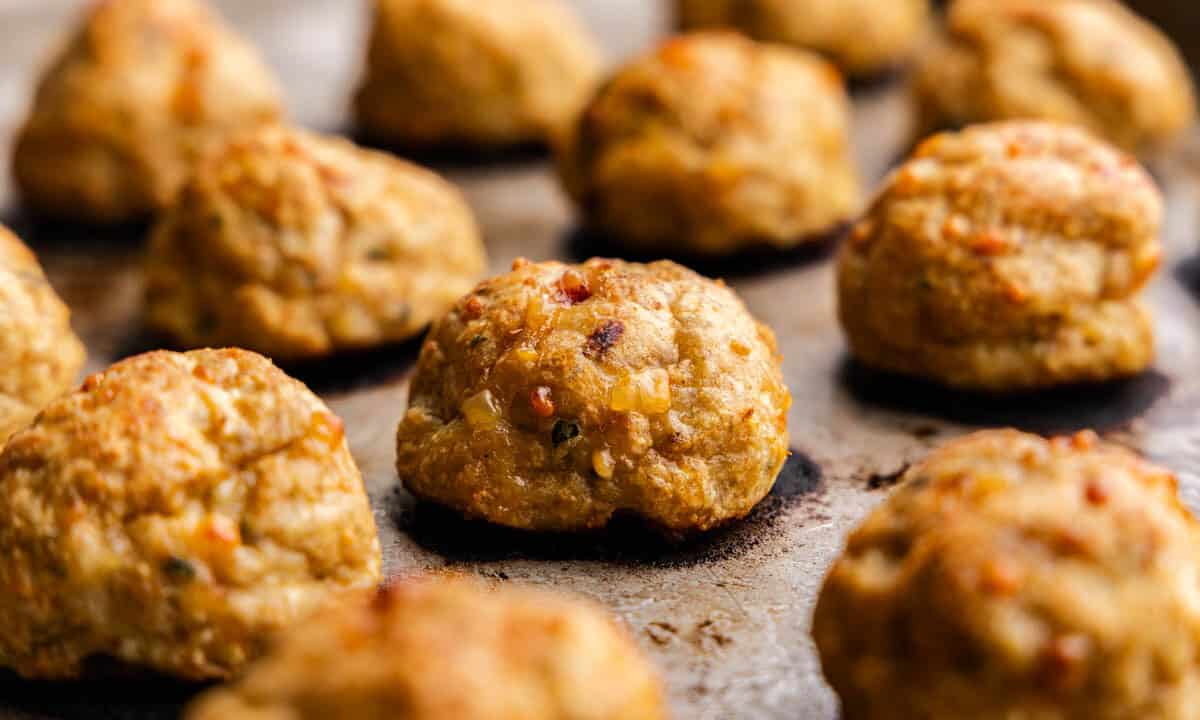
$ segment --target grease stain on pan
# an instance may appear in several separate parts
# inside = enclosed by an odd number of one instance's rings
[[[1167,376],[1153,369],[1131,378],[1103,383],[1085,384],[1003,396],[953,390],[927,381],[875,371],[848,357],[843,363],[838,376],[842,386],[854,400],[862,404],[897,412],[918,414],[976,427],[1010,427],[1045,435],[1066,433],[1087,429],[1103,432],[1125,428],[1168,394],[1172,384]]]
[[[564,238],[565,253],[572,261],[581,262],[593,257],[619,257],[629,261],[648,262],[669,258],[708,277],[748,278],[806,266],[824,261],[833,255],[849,225],[843,224],[828,231],[805,238],[794,247],[785,249],[757,248],[720,256],[708,256],[682,252],[649,251],[624,245],[617,239],[596,230],[582,226],[569,231]]]
[[[801,452],[792,451],[771,492],[744,518],[706,533],[674,540],[635,517],[619,514],[602,530],[583,533],[542,533],[510,529],[478,520],[466,519],[453,510],[425,502],[415,502],[407,493],[397,489],[390,499],[392,516],[398,527],[422,548],[441,556],[450,563],[484,563],[516,560],[587,561],[667,567],[684,567],[741,556],[760,545],[801,502],[816,495],[823,489],[822,474],[818,465]]]

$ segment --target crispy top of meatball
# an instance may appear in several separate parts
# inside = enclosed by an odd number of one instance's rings
[[[559,159],[564,185],[580,207],[586,222],[628,245],[715,254],[728,253],[749,246],[789,247],[832,228],[859,210],[860,189],[849,147],[849,101],[841,77],[833,66],[813,54],[780,46],[759,44],[731,32],[697,32],[670,39],[648,55],[626,65],[602,87],[584,111],[570,139],[560,148]]]
[[[238,134],[204,161],[154,231],[147,266],[148,322],[188,347],[233,344],[287,359],[317,356],[411,338],[475,284],[485,265],[483,244],[473,214],[458,190],[432,172],[382,153],[364,150],[346,141],[275,125]]]
[[[30,422],[41,408],[73,384],[86,359],[84,347],[71,328],[69,311],[47,280],[34,254],[8,229],[0,226],[0,443]]]
[[[290,634],[238,684],[203,696],[187,713],[188,720],[265,720],[282,716],[298,720],[363,720],[374,717],[413,720],[660,720],[666,717],[665,701],[655,672],[623,630],[592,604],[544,591],[510,587],[490,589],[478,582],[453,578],[430,578],[400,582],[378,595],[332,609]]]
[[[884,3],[873,0],[675,0],[680,24],[686,29],[731,26],[758,40],[789,44],[817,51],[829,57],[848,72],[857,75],[868,75],[884,71],[903,62],[915,48],[929,22],[931,13],[929,0],[890,0]]]
[[[355,100],[358,121],[364,131],[380,140],[407,145],[455,145],[482,146],[553,141],[571,121],[599,78],[602,57],[597,45],[566,2],[555,0],[376,0],[365,78]]]
[[[1036,118],[1082,125],[1128,150],[1139,150],[1171,138],[1192,125],[1196,116],[1194,88],[1186,64],[1167,36],[1114,0],[957,0],[949,11],[945,38],[931,47],[917,76],[916,87],[926,130],[989,120]]]
[[[190,163],[214,137],[235,128],[275,119],[282,113],[281,91],[255,50],[198,0],[122,0],[91,3],[77,30],[39,82],[30,115],[20,134],[14,157],[16,176],[27,201],[42,212],[96,221],[124,221],[148,214],[166,205],[186,176]]]
[[[517,261],[512,272],[481,284],[434,326],[422,348],[408,409],[398,429],[398,471],[406,487],[415,494],[500,524],[540,530],[572,530],[602,526],[620,509],[673,531],[704,530],[745,515],[770,490],[787,454],[786,415],[791,399],[782,379],[774,335],[754,320],[731,290],[672,263],[638,264],[595,259],[578,266]]]
[[[338,590],[374,586],[380,578],[380,547],[361,477],[348,449],[340,421],[312,393],[257,354],[239,350],[205,350],[184,354],[157,351],[127,359],[87,379],[80,388],[50,404],[31,427],[14,436],[0,456],[0,617],[0,663],[32,678],[77,676],[86,658],[100,654],[191,679],[230,676],[261,651],[268,636],[318,607]]]
[[[895,493],[856,530],[827,578],[817,606],[813,629],[827,677],[842,697],[846,716],[855,720],[924,717],[1104,719],[1190,717],[1200,699],[1196,662],[1200,654],[1200,615],[1197,523],[1177,498],[1175,478],[1169,472],[1088,433],[1049,441],[1014,431],[986,431],[944,446],[907,472]]]
[[[1061,334],[1065,327],[1082,332],[1099,315],[1123,315],[1117,324],[1138,326],[1135,358],[1127,358],[1132,366],[1144,366],[1152,350],[1152,335],[1134,298],[1160,264],[1161,249],[1158,238],[1163,209],[1162,197],[1147,172],[1132,158],[1078,129],[1044,123],[1014,122],[971,127],[962,132],[937,135],[923,143],[912,158],[891,175],[843,249],[839,262],[840,312],[853,349],[874,363],[911,360],[954,384],[986,386],[1039,385],[1097,375],[1115,369],[1104,362],[1089,372],[1087,342]],[[1039,359],[1053,354],[1062,366],[1038,366]],[[892,367],[915,372],[923,368]],[[947,364],[959,363],[961,373]]]

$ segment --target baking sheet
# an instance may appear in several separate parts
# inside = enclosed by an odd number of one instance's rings
[[[370,490],[390,576],[452,565],[500,581],[518,581],[570,589],[604,602],[625,620],[666,676],[676,718],[833,719],[836,701],[823,683],[808,633],[809,615],[824,572],[849,529],[881,498],[905,466],[939,443],[976,427],[998,424],[1052,432],[1096,425],[1110,437],[1136,447],[1179,472],[1189,504],[1200,507],[1200,394],[1195,369],[1200,361],[1200,259],[1196,246],[1198,151],[1188,146],[1152,163],[1169,197],[1166,266],[1149,292],[1158,315],[1160,359],[1153,373],[1115,386],[1070,390],[1003,402],[987,402],[879,379],[848,362],[834,316],[834,277],[829,253],[801,253],[772,260],[769,267],[734,267],[727,278],[755,313],[779,334],[786,378],[796,400],[789,419],[795,455],[770,498],[746,521],[682,546],[667,546],[632,526],[572,540],[532,537],[464,522],[445,512],[417,506],[395,486],[393,433],[405,405],[407,375],[416,356],[416,342],[300,369],[301,374],[345,420],[350,443]],[[302,124],[330,131],[346,129],[344,107],[359,67],[365,3],[330,0],[229,0],[219,5],[262,48],[288,88],[293,117]],[[145,347],[140,330],[139,233],[135,230],[102,231],[30,223],[15,210],[6,178],[0,184],[9,220],[37,250],[55,286],[73,308],[76,326],[90,349],[89,372]],[[520,156],[475,167],[452,165],[439,168],[463,187],[484,228],[493,272],[505,271],[514,257],[566,258],[588,244],[576,242],[572,217],[544,158]],[[153,677],[64,684],[27,683],[0,673],[0,720],[43,718],[172,718],[197,688]],[[0,147],[7,154],[8,139],[26,104],[33,71],[79,3],[50,1],[0,8]],[[864,176],[875,182],[904,151],[909,117],[902,87],[893,80],[855,89],[856,154]],[[663,7],[647,0],[575,0],[616,60],[647,45],[665,26]]]

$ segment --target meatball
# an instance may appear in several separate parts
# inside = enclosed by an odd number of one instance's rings
[[[159,351],[127,359],[87,379],[81,388],[52,402],[31,426],[14,435],[0,457],[0,644],[0,664],[28,677],[63,678],[80,675],[85,659],[101,656],[191,679],[221,678],[237,673],[246,662],[260,654],[268,637],[345,590],[375,586],[380,578],[380,548],[362,480],[347,447],[341,423],[310,391],[258,355],[243,350],[205,350],[182,354]]]
[[[986,431],[945,446],[908,471],[896,492],[851,535],[845,551],[828,575],[816,607],[813,630],[826,677],[840,695],[846,720],[906,720],[913,718],[1092,720],[1186,720],[1200,704],[1200,620],[1197,524],[1177,497],[1175,477],[1124,449],[1098,442],[1091,432],[1049,441],[1014,431]]]
[[[472,213],[458,191],[433,173],[384,154],[363,150],[346,141],[280,127],[264,127],[238,135],[202,163],[154,230],[146,267],[148,323],[184,346],[237,345],[283,359],[309,358],[406,339],[419,333],[474,285],[485,266],[484,248]]]
[[[398,472],[411,493],[501,525],[544,531],[579,530],[604,526],[617,511],[625,511],[673,533],[704,530],[743,516],[770,490],[787,454],[786,414],[792,399],[783,382],[773,333],[753,319],[732,290],[667,261],[644,265],[596,258],[578,266],[518,261],[510,273],[481,284],[434,325],[421,350],[408,408],[398,428]]]
[[[1078,129],[1041,123],[1017,122],[972,127],[960,133],[938,135],[922,144],[910,160],[893,173],[841,252],[838,271],[840,317],[853,355],[869,367],[927,378],[953,387],[1002,393],[1073,383],[1101,381],[1137,374],[1148,366],[1154,355],[1153,323],[1139,292],[1159,265],[1161,249],[1157,238],[1162,214],[1162,198],[1148,174],[1132,159]]]
[[[859,210],[860,189],[849,148],[849,102],[841,79],[833,67],[816,56],[785,47],[761,45],[729,32],[707,32],[678,37],[618,72],[589,103],[572,137],[560,149],[560,166],[565,186],[577,203],[586,224],[634,250],[719,255],[757,247],[791,248],[839,226]]]
[[[186,712],[187,720],[265,720],[270,717],[297,720],[363,720],[370,718],[414,720],[665,720],[666,710],[658,677],[630,638],[602,610],[586,602],[538,590],[510,587],[491,590],[477,581],[451,577],[432,577],[401,582],[372,597],[362,598],[326,612],[287,637],[238,684],[205,695]]]
[[[945,35],[927,49],[913,85],[923,132],[980,122],[1019,119],[1038,119],[1080,125],[1129,151],[1145,150],[1170,139],[1192,126],[1196,117],[1194,89],[1185,62],[1167,37],[1115,0],[959,0],[951,7]]]
[[[46,404],[69,389],[85,362],[85,348],[71,328],[69,311],[47,280],[34,254],[9,230],[0,225],[0,446],[15,432],[27,425]]]
[[[848,73],[861,76],[877,74],[902,64],[909,58],[923,35],[931,16],[929,0],[742,0],[676,0],[678,19],[684,29],[733,27],[760,41],[787,44],[820,52],[830,58]]]
[[[255,51],[197,0],[123,0],[92,3],[79,29],[39,82],[30,115],[18,136],[14,156],[15,177],[25,203],[38,213],[91,222],[119,222],[144,219],[169,203],[202,148],[230,130],[271,120],[281,113],[280,93],[272,76]]]
[[[571,122],[596,82],[602,65],[599,49],[580,22],[561,0],[376,0],[365,78],[354,100],[359,129],[376,141],[410,147],[453,146],[482,148],[551,142]]]

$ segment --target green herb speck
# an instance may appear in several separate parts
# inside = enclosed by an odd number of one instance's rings
[[[559,419],[555,423],[552,429],[552,442],[556,447],[573,439],[579,436],[580,432],[580,427],[576,422]]]

